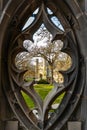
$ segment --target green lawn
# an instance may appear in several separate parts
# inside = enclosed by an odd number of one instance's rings
[[[40,97],[44,100],[46,96],[49,92],[49,90],[50,92],[53,87],[53,85],[47,84],[36,84],[35,87],[36,92],[40,95]]]
[[[47,84],[36,84],[34,87],[36,91],[40,96],[42,99],[43,100],[44,100],[46,96],[53,87],[53,85]],[[23,98],[24,96],[25,101],[30,108],[34,108],[34,103],[28,95],[23,92],[22,91]],[[62,95],[61,95],[56,99],[54,103],[58,104],[59,103],[60,103],[64,95],[63,93]]]

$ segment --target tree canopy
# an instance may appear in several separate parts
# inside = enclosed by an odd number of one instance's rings
[[[40,57],[41,58],[45,59],[46,61],[49,65],[51,72],[51,80],[53,83],[53,72],[56,67],[59,67],[57,66],[58,62],[59,61],[64,63],[65,62],[69,59],[70,61],[70,57],[65,53],[61,52],[61,50],[63,46],[63,42],[60,40],[56,40],[52,41],[52,37],[53,38],[51,34],[43,24],[41,26],[33,36],[33,38],[34,42],[33,42],[29,40],[25,40],[23,43],[24,48],[29,52],[23,52],[17,55],[16,60],[16,64],[19,65],[19,68],[21,64],[24,65],[22,64],[26,65],[23,67],[27,67],[26,66],[30,68],[30,66],[34,66],[35,59]],[[32,59],[34,59],[33,61],[32,63]]]

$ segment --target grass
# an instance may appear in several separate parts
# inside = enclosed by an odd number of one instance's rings
[[[34,87],[36,91],[42,99],[43,100],[44,100],[46,96],[49,92],[49,90],[50,92],[53,87],[53,85],[47,84],[36,84]],[[34,108],[34,102],[32,100],[26,93],[22,92],[22,94],[26,103],[30,108]],[[61,101],[64,95],[65,94],[61,94],[54,102],[54,104],[57,103],[55,104],[59,104]]]
[[[25,93],[22,91],[22,94],[26,103],[29,108],[34,108],[35,107],[34,103],[30,97]]]
[[[53,87],[53,85],[47,84],[36,84],[35,87],[36,92],[40,95],[40,97],[44,100],[46,96],[49,92],[49,90],[50,92]]]

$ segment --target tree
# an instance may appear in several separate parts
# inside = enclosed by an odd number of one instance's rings
[[[48,30],[42,25],[39,30],[35,33],[35,36],[38,38],[34,41],[36,42],[31,44],[31,46],[29,42],[29,47],[27,47],[30,57],[41,57],[45,59],[48,63],[50,67],[51,71],[51,81],[53,84],[53,74],[54,64],[56,60],[57,60],[60,53],[61,47],[62,49],[63,44],[61,40],[57,40],[52,42],[52,36]]]
[[[57,64],[59,60],[62,64],[63,60],[65,63],[68,58],[70,59],[68,55],[64,53],[61,52],[61,48],[63,47],[63,42],[60,40],[56,40],[52,41],[52,37],[51,33],[47,30],[43,24],[42,24],[40,28],[38,30],[34,35],[33,37],[34,41],[34,44],[33,42],[29,40],[25,40],[23,43],[23,45],[28,52],[25,53],[23,52],[18,56],[17,61],[19,57],[19,60],[20,58],[19,62],[16,63],[21,63],[17,65],[23,64],[21,65],[24,67],[28,67],[30,66],[32,59],[36,59],[37,57],[41,57],[45,59],[47,64],[47,67],[48,65],[51,71],[51,83],[53,83],[53,72],[56,67],[58,67]],[[24,64],[25,62],[25,66],[23,66]],[[70,67],[66,67],[67,69]],[[31,65],[32,67],[34,64]]]
[[[31,60],[30,56],[28,52],[20,52],[22,53],[18,53],[15,59],[15,64],[17,68],[21,70],[25,70],[28,69],[29,66],[31,66]]]
[[[18,69],[24,71],[23,70],[26,72],[24,73],[23,78],[24,78],[24,80],[26,80],[26,81],[29,80],[31,78],[33,79],[35,77],[35,67],[34,64],[32,63],[32,58],[30,56],[28,52],[22,52],[17,54],[16,58],[15,58],[15,64]],[[26,70],[26,71],[25,71]]]

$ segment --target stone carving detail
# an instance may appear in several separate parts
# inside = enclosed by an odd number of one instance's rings
[[[7,34],[5,34],[6,38],[7,41],[2,40],[2,43],[5,41],[5,45],[1,46],[2,50],[1,52],[2,60],[4,57],[4,61],[1,66],[3,71],[2,80],[3,87],[8,100],[11,107],[13,111],[17,117],[24,125],[26,129],[33,130],[61,130],[62,128],[69,119],[74,111],[79,101],[83,91],[84,86],[84,82],[85,72],[84,74],[85,69],[84,62],[80,53],[78,45],[79,44],[76,38],[76,31],[78,30],[79,26],[77,18],[80,10],[79,11],[79,6],[77,6],[75,1],[72,1],[70,5],[70,3],[66,0],[63,2],[62,0],[57,2],[56,0],[52,1],[34,0],[33,1],[29,0],[18,0],[20,1],[15,0],[15,2],[8,2],[8,7],[6,7],[6,10],[5,15],[7,16],[2,16],[2,20],[4,24],[4,18],[7,17],[7,21],[5,30]],[[23,51],[27,52],[23,45],[23,41],[26,40],[31,40],[33,43],[33,36],[34,34],[43,23],[46,27],[53,37],[52,41],[57,40],[62,40],[63,44],[63,49],[62,47],[61,52],[65,52],[66,53],[71,57],[72,61],[72,66],[66,71],[61,71],[61,73],[64,77],[64,82],[61,86],[58,84],[54,83],[54,87],[48,94],[43,101],[37,93],[34,88],[35,81],[34,83],[34,81],[27,83],[23,80],[23,76],[25,72],[26,71],[20,70],[18,69],[15,64],[15,58],[17,54],[23,52]],[[36,116],[34,113],[35,111],[28,107],[26,103],[22,94],[22,92],[26,93],[32,100],[34,103],[37,110],[38,115]],[[51,106],[58,96],[60,96],[60,95],[65,92],[65,94],[60,104],[53,113],[49,115],[49,111],[51,110]],[[64,30],[63,30],[59,28],[53,23],[51,19],[52,15],[56,16],[61,22],[62,26],[63,26]],[[24,28],[24,26],[29,17],[30,17],[33,15],[34,19],[33,19],[31,24],[28,26]],[[49,8],[53,13],[48,12],[47,8]],[[38,9],[37,13],[32,13],[37,9]],[[11,12],[10,6],[11,7],[13,7],[13,11]],[[76,12],[78,14],[75,14],[75,10]],[[74,12],[73,10],[73,6],[74,8]],[[60,8],[65,8],[63,9]]]

